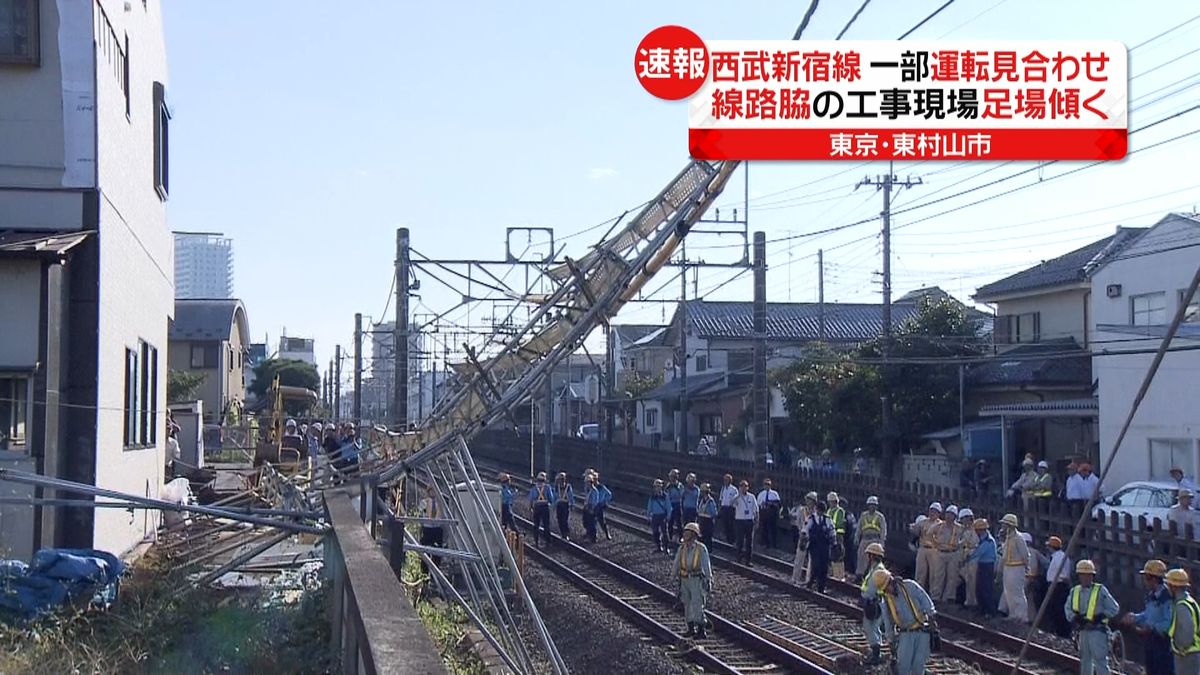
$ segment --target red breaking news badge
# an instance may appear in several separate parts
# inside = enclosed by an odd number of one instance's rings
[[[704,42],[697,34],[681,26],[668,25],[654,29],[644,37],[637,47],[634,64],[636,76],[647,92],[659,98],[671,100],[684,99],[696,93],[708,77],[709,56]]]
[[[1119,160],[1127,153],[1128,61],[1125,45],[1111,41],[952,41],[712,41],[707,44],[707,76],[689,100],[689,150],[694,158],[716,160],[1057,160]],[[639,71],[639,79],[652,94],[661,95]],[[683,90],[683,81],[674,80],[672,92]]]

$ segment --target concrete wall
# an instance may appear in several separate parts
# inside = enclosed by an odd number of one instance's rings
[[[31,368],[37,363],[40,316],[41,278],[41,262],[36,260],[7,260],[0,264],[0,314],[4,326],[0,334],[0,368],[10,367]]]
[[[1176,459],[1194,477],[1200,470],[1200,398],[1197,394],[1200,377],[1200,350],[1167,353],[1117,455],[1108,481],[1111,490],[1130,480],[1161,479],[1164,461],[1151,462],[1150,439],[1172,439],[1191,444],[1190,457]],[[1140,294],[1165,290],[1167,322],[1178,306],[1178,291],[1186,288],[1196,269],[1200,224],[1168,217],[1093,276],[1092,312],[1098,324],[1126,325],[1131,322],[1130,297]],[[1153,354],[1095,355],[1092,368],[1100,384],[1100,449],[1107,458],[1152,359]],[[1129,332],[1097,332],[1094,348],[1112,351],[1155,350],[1159,339],[1135,339]],[[1172,347],[1200,346],[1200,340],[1177,337]],[[1121,284],[1121,297],[1109,298],[1105,291],[1110,284]]]
[[[168,342],[167,333],[168,318],[173,312],[173,240],[166,222],[166,205],[154,189],[154,128],[157,112],[153,103],[153,82],[166,82],[166,67],[159,2],[132,2],[128,13],[122,0],[98,0],[118,37],[128,36],[130,47],[130,112],[127,118],[125,96],[119,80],[103,56],[98,56],[96,72],[100,195],[100,294],[98,348],[99,411],[97,418],[96,485],[156,497],[163,481],[164,430]],[[123,446],[124,351],[142,339],[158,349],[158,438],[153,448],[125,450]],[[95,519],[95,546],[117,552],[127,550],[157,529],[156,513],[98,509]]]
[[[996,302],[997,316],[1040,312],[1040,336],[1042,340],[1072,337],[1081,345],[1087,344],[1086,325],[1095,323],[1085,317],[1089,289],[1085,288],[1069,288],[1030,296]],[[1022,343],[1033,341],[1022,334]]]

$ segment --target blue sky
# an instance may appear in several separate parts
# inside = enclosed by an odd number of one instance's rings
[[[414,249],[433,257],[501,257],[506,226],[553,227],[559,237],[605,220],[653,196],[687,161],[685,104],[657,101],[643,91],[632,74],[633,49],[647,31],[668,22],[686,25],[707,39],[777,39],[791,36],[807,2],[426,3],[207,0],[164,7],[173,112],[171,229],[221,231],[235,239],[235,288],[246,303],[255,340],[287,334],[316,338],[319,362],[327,364],[335,344],[351,345],[354,312],[379,317],[391,282],[395,227],[410,227]],[[895,292],[934,283],[965,300],[977,286],[1111,233],[1116,224],[1148,225],[1168,210],[1192,210],[1200,197],[1193,166],[1199,134],[1058,180],[1051,177],[1078,166],[1062,162],[1002,184],[894,217]],[[1117,39],[1132,47],[1200,13],[1194,2],[1157,2],[1153,13],[1126,1],[960,0],[913,34],[913,38]],[[848,223],[879,213],[880,195],[852,189],[862,176],[887,170],[885,164],[756,162],[750,170],[750,223],[773,238]],[[826,300],[879,302],[876,223],[821,237],[774,244],[768,249],[769,300],[816,300],[816,248],[826,248]],[[1131,53],[1131,129],[1195,105],[1200,88],[1199,20]],[[924,185],[897,195],[896,208],[944,197],[1032,165],[927,163],[897,166],[897,173],[923,177]],[[941,4],[943,0],[874,0],[847,35],[847,39],[893,39]],[[859,5],[858,0],[823,0],[805,36],[832,39]],[[1200,128],[1200,110],[1132,136],[1131,151]],[[424,275],[416,312],[442,311],[458,299]],[[626,308],[617,322],[658,322],[671,310],[660,303]],[[752,287],[748,274],[706,297],[748,300]],[[690,251],[714,262],[729,253],[711,238],[695,237]],[[979,205],[930,216],[1010,187],[1037,183],[1043,183]],[[702,294],[729,278],[726,271],[703,271],[697,284]],[[721,200],[729,209],[743,201],[739,177]],[[571,240],[568,254],[582,255],[592,233]],[[673,297],[679,285],[672,282],[659,298]],[[465,309],[448,317],[466,323]]]

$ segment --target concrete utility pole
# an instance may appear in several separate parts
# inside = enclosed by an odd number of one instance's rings
[[[363,338],[362,323],[362,313],[355,313],[355,320],[354,338],[355,342],[353,354],[354,363],[353,396],[353,418],[356,426],[361,425],[362,421],[362,373],[363,369],[362,354],[362,342]]]
[[[678,356],[678,366],[680,375],[679,420],[677,431],[677,452],[685,454],[688,450],[688,376],[687,372],[688,346],[687,336],[688,331],[687,290],[686,274],[687,270],[686,247],[685,242],[681,247],[680,286],[681,290],[680,303],[680,352]]]
[[[823,343],[826,339],[826,326],[825,309],[824,286],[824,274],[823,249],[818,249],[818,299],[819,321],[819,338]]]
[[[336,345],[335,350],[333,387],[334,411],[334,417],[336,421],[341,422],[341,372],[342,350],[341,345]]]
[[[327,406],[330,413],[330,419],[334,419],[336,415],[334,404],[334,388],[335,384],[334,373],[334,360],[331,358],[327,372],[326,385],[327,394],[326,399]]]
[[[395,325],[393,339],[394,363],[393,424],[396,430],[403,431],[408,427],[408,368],[409,346],[408,306],[409,274],[409,228],[398,228],[396,238],[395,284],[396,294],[396,302]]]
[[[891,207],[891,192],[894,187],[908,188],[922,183],[921,179],[908,177],[901,183],[893,173],[893,162],[889,161],[887,176],[877,176],[873,179],[865,177],[856,187],[872,185],[883,191],[882,232],[882,265],[883,287],[882,324],[882,377],[883,393],[881,398],[882,406],[881,422],[882,448],[885,459],[890,459],[894,454],[895,431],[892,418],[890,366],[892,336],[891,235],[890,213]]]
[[[756,460],[765,456],[768,451],[767,437],[769,409],[766,364],[767,307],[766,296],[766,267],[765,232],[757,231],[753,234],[754,271],[753,322],[754,341],[753,346],[753,423]]]

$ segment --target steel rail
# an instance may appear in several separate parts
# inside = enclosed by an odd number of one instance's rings
[[[830,673],[826,669],[757,635],[738,624],[707,609],[704,614],[712,624],[716,633],[723,638],[757,653],[760,658],[764,658],[791,672],[819,674]],[[588,564],[603,571],[607,575],[652,597],[661,603],[673,606],[677,599],[675,594],[653,582],[572,542],[566,542],[555,539],[553,546],[583,560]],[[533,547],[526,547],[526,555],[532,553],[534,557],[550,557],[545,552]],[[532,528],[532,522],[514,514],[514,519],[527,528]]]

